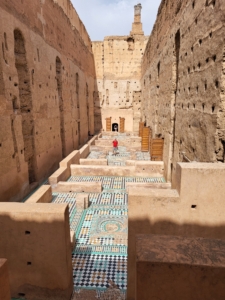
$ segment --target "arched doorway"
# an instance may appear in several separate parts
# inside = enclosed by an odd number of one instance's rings
[[[115,131],[113,132],[117,131],[118,133],[119,126],[118,128],[118,123],[113,123],[112,126],[112,131]]]

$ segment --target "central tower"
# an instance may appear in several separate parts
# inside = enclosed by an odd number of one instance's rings
[[[134,21],[132,25],[132,32],[131,30],[130,35],[144,35],[143,28],[142,30],[141,15],[142,5],[140,4],[138,4],[134,6]]]

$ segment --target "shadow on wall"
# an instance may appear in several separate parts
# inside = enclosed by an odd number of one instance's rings
[[[128,285],[127,300],[140,299],[137,297],[135,297],[136,267],[136,259],[137,255],[136,250],[136,236],[140,234],[151,235],[149,234],[158,235],[179,236],[183,237],[196,238],[198,237],[210,239],[216,239],[225,240],[225,222],[219,226],[206,226],[193,223],[188,223],[180,224],[173,222],[169,220],[163,220],[155,222],[155,223],[150,220],[146,218],[141,219],[137,219],[129,220],[128,227]],[[178,300],[171,290],[171,298],[167,298],[169,299]],[[194,300],[202,300],[203,298],[199,297],[198,292]],[[194,257],[198,255],[198,253],[193,253]],[[212,300],[209,298],[204,298],[206,300]],[[187,297],[184,299],[193,299]]]
[[[134,229],[136,233],[141,234],[146,234],[169,235],[175,236],[196,237],[200,237],[212,239],[225,239],[225,222],[219,226],[205,226],[193,223],[185,223],[181,225],[177,223],[167,220],[158,221],[154,223],[146,219],[137,219],[135,220],[129,221],[129,226],[128,231]]]
[[[43,300],[51,298],[61,300],[69,300],[73,291],[72,272],[71,247],[70,240],[69,214],[67,205],[37,204],[16,204],[0,203],[0,237],[0,257],[8,260],[9,267],[11,296],[14,298],[19,298]]]

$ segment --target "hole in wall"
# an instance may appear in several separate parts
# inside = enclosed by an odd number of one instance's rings
[[[18,293],[18,296],[21,297],[25,297],[26,294],[24,293]]]
[[[32,265],[32,263],[31,262],[27,262],[27,265]]]
[[[205,104],[202,104],[202,109],[204,112],[205,106]]]
[[[197,207],[197,205],[192,205],[191,207],[192,209],[196,209]]]
[[[4,41],[6,50],[8,50],[7,37],[6,33],[4,31]]]
[[[219,81],[217,80],[215,80],[215,86],[218,90],[219,86]]]

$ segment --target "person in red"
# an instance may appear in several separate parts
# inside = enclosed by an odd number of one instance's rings
[[[118,150],[118,142],[116,138],[115,138],[112,143],[113,143],[113,155],[116,155]]]

